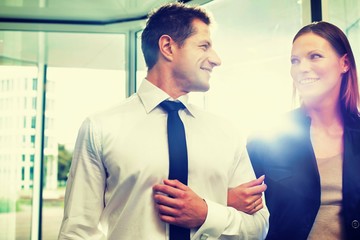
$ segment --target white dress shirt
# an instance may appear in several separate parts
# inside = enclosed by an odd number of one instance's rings
[[[60,231],[59,239],[156,240],[168,240],[168,225],[161,221],[154,206],[152,187],[168,177],[169,163],[166,121],[168,114],[157,105],[170,96],[144,79],[138,92],[113,109],[92,116],[86,119],[80,128],[74,151],[73,158],[66,189],[64,217]],[[252,216],[227,206],[227,189],[252,180],[255,176],[245,148],[245,141],[240,139],[235,128],[232,128],[228,122],[197,107],[188,103],[186,95],[178,98],[187,108],[178,112],[185,126],[188,155],[188,186],[207,202],[208,208],[207,218],[200,228],[191,230],[191,239],[263,239],[267,233],[269,213],[266,207]]]

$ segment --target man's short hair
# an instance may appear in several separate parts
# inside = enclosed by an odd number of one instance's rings
[[[155,65],[158,59],[159,48],[158,43],[159,40],[162,35],[169,35],[179,46],[183,45],[186,39],[195,33],[195,31],[192,25],[193,20],[198,19],[210,26],[211,21],[209,16],[204,9],[197,6],[192,6],[177,2],[178,3],[168,3],[149,13],[148,19],[144,30],[141,37],[143,54],[147,66],[149,70]]]

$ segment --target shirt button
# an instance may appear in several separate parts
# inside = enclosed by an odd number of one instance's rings
[[[200,240],[206,240],[209,236],[210,235],[203,233],[205,234],[201,234]]]
[[[353,220],[352,223],[352,227],[355,229],[359,228],[360,225],[358,220]]]

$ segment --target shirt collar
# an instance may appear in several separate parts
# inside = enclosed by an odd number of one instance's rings
[[[146,112],[149,113],[159,105],[162,101],[167,100],[174,100],[165,92],[164,91],[153,84],[146,79],[144,79],[141,84],[137,92],[138,95],[144,107]],[[181,102],[185,105],[186,109],[191,115],[195,117],[195,111],[193,106],[188,102],[189,96],[186,94],[181,96],[175,101],[179,101]]]

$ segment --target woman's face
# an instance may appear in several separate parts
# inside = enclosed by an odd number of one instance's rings
[[[346,55],[342,56],[339,56],[327,40],[313,33],[307,33],[297,38],[293,44],[291,54],[291,74],[296,88],[301,98],[305,104],[319,104],[324,101],[328,101],[333,102],[338,100],[339,96],[342,76],[348,69]]]

